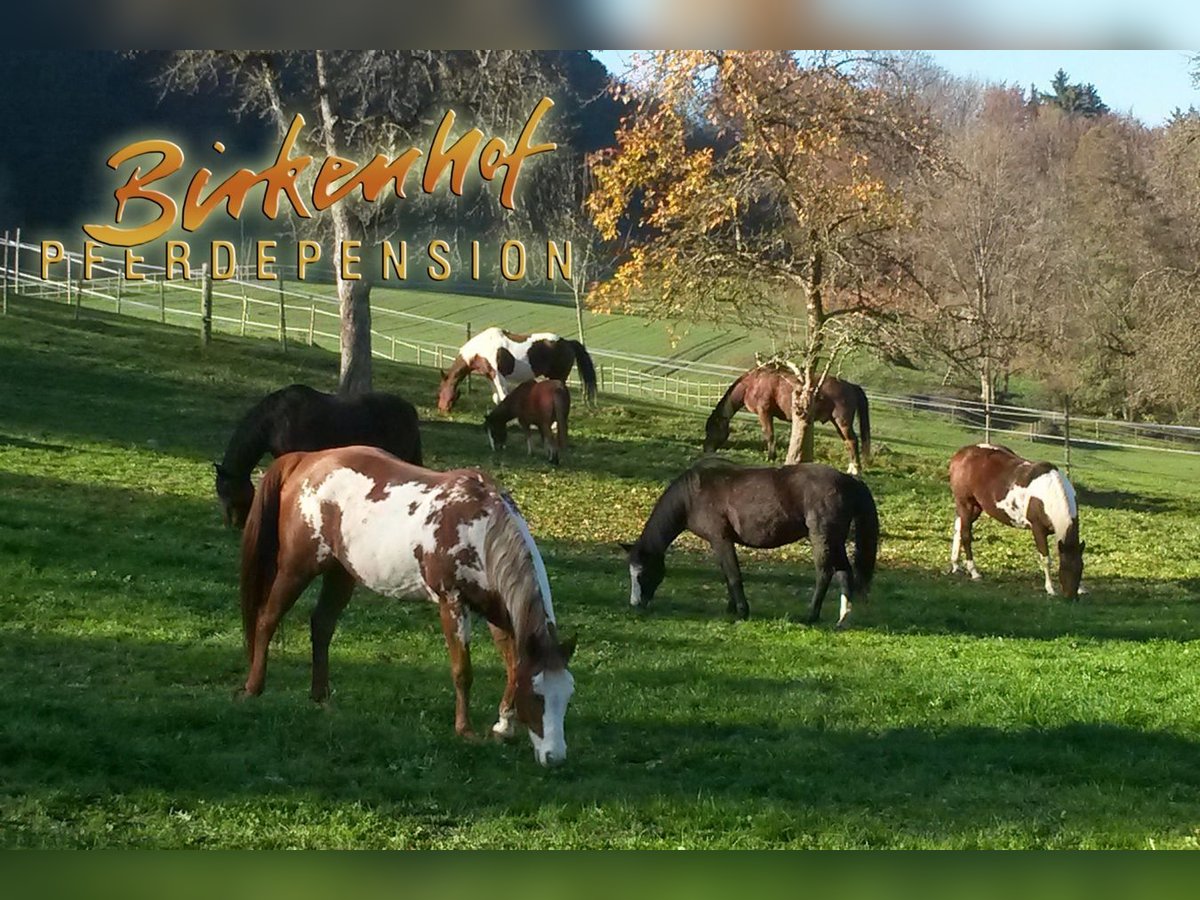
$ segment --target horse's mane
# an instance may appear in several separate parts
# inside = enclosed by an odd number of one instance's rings
[[[690,497],[698,487],[699,477],[698,469],[702,467],[726,465],[722,460],[704,460],[687,470],[672,481],[659,498],[645,524],[637,543],[648,552],[664,552],[684,528]]]
[[[312,390],[303,385],[292,385],[285,388],[272,392],[253,405],[240,419],[228,441],[221,465],[230,475],[239,476],[243,474],[248,475],[267,450],[268,435],[275,409],[283,400],[286,394],[300,388]]]
[[[444,374],[444,380],[452,385],[456,385],[463,380],[469,372],[470,368],[470,363],[461,353],[455,358],[449,369]]]
[[[736,412],[732,407],[732,402],[731,398],[734,392],[741,386],[743,382],[754,370],[741,375],[730,384],[714,408],[709,417],[709,423],[720,416],[727,420],[733,417]]]
[[[507,502],[500,505],[503,514],[496,517],[486,534],[484,544],[485,567],[490,587],[500,595],[511,620],[518,656],[525,656],[531,637],[540,640],[545,637],[554,621],[550,597],[544,595],[537,564],[541,558],[535,559],[536,547],[515,517],[520,515],[515,506]]]

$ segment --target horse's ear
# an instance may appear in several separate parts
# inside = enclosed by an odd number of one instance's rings
[[[634,545],[629,543],[621,542],[617,542],[619,546],[623,552],[628,553],[632,550]]]
[[[1086,547],[1086,541],[1081,540],[1080,543],[1080,553],[1082,554],[1084,551]]]
[[[577,646],[577,634],[574,634],[560,642],[559,646],[565,663],[569,662]]]
[[[226,474],[221,462],[215,461],[214,460],[213,465],[216,474],[222,476]]]
[[[448,376],[445,370],[441,369],[439,369],[439,371],[440,377],[443,381],[447,379]]]

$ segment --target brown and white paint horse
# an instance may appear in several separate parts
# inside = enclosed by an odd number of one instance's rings
[[[793,373],[780,367],[765,365],[751,370],[739,377],[723,395],[706,422],[706,436],[703,447],[705,452],[713,452],[726,445],[729,437],[731,420],[738,410],[744,407],[759,417],[768,460],[774,460],[776,456],[774,418],[791,422],[793,406],[792,397],[798,380]],[[850,460],[848,471],[852,474],[859,474],[862,456],[870,456],[871,438],[868,404],[865,392],[856,384],[826,375],[814,397],[813,422],[832,422],[845,443]],[[861,456],[859,439],[853,428],[856,414],[862,431]]]
[[[472,372],[484,375],[494,383],[493,399],[497,403],[504,399],[514,386],[541,377],[566,381],[577,362],[588,402],[594,402],[597,388],[596,374],[593,361],[582,343],[552,333],[516,334],[491,326],[463,344],[449,371],[443,372],[437,400],[439,412],[449,412],[458,398],[458,385]]]
[[[1049,534],[1055,534],[1059,558],[1059,581],[1063,595],[1072,600],[1080,593],[1085,543],[1079,539],[1078,509],[1074,489],[1066,477],[1052,463],[1028,461],[1006,448],[988,444],[965,446],[955,453],[949,464],[950,483],[956,506],[956,513],[951,551],[951,573],[958,573],[960,552],[965,556],[964,568],[974,581],[981,578],[972,557],[972,525],[984,511],[1003,525],[1031,529],[1045,578],[1045,591],[1052,596],[1055,592],[1051,576],[1048,542]]]
[[[285,454],[274,462],[263,478],[243,534],[241,576],[241,608],[250,668],[244,691],[253,696],[263,691],[269,643],[281,619],[316,576],[323,575],[322,589],[311,619],[313,700],[324,701],[329,695],[328,650],[336,624],[357,583],[390,597],[424,597],[438,604],[456,691],[455,728],[460,735],[472,736],[468,702],[472,675],[469,645],[472,614],[485,617],[507,669],[507,683],[492,732],[499,739],[513,736],[517,720],[527,726],[537,761],[544,766],[565,760],[564,715],[575,685],[567,666],[575,640],[559,641],[544,563],[515,503],[486,476],[475,470],[436,472],[403,462],[374,447],[356,446],[314,452]]]
[[[515,418],[526,435],[528,452],[531,456],[533,429],[537,428],[549,463],[559,465],[561,451],[566,448],[570,403],[570,392],[562,381],[552,379],[526,382],[518,386],[485,417],[484,425],[493,451],[503,449],[507,439],[507,423]]]

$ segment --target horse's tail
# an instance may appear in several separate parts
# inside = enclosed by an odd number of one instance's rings
[[[240,597],[245,645],[249,656],[253,658],[258,616],[261,608],[265,603],[274,579],[280,543],[279,539],[280,495],[284,479],[295,466],[294,454],[288,454],[275,461],[263,476],[244,527],[242,539],[240,583]]]
[[[564,387],[560,390],[555,391],[554,396],[553,410],[556,429],[557,446],[561,450],[566,448],[568,432],[568,420],[570,409],[570,394]]]
[[[856,505],[854,520],[856,534],[855,555],[852,565],[855,591],[859,596],[867,596],[875,571],[879,539],[879,519],[876,505],[872,495],[866,484],[856,479],[851,479],[857,490]]]
[[[592,358],[582,343],[573,339],[563,339],[572,348],[585,390],[585,395],[589,404],[595,404],[597,390],[597,376]]]
[[[857,396],[857,409],[860,426],[862,455],[864,459],[871,455],[871,435],[868,399],[864,390],[860,386],[854,385]]]
[[[407,453],[401,454],[401,458],[417,466],[423,466],[422,443],[420,429],[420,418],[415,406],[410,402],[401,398],[397,419],[402,432],[401,437]]]

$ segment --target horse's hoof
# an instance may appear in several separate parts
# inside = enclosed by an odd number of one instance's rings
[[[252,699],[257,695],[250,692],[244,687],[241,687],[234,690],[232,694],[232,699],[236,702],[243,702]]]
[[[844,631],[849,629],[850,625],[849,621],[846,619],[842,619],[837,622],[835,626],[835,631]]]
[[[504,727],[500,721],[493,725],[489,732],[489,736],[494,742],[501,743],[505,743],[514,739],[517,734],[515,723],[509,723]]]
[[[481,740],[478,735],[470,726],[463,728],[456,728],[456,731],[459,737],[470,743],[477,743]]]

